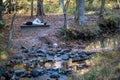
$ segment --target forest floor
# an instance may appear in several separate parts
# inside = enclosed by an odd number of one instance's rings
[[[52,44],[57,44],[59,48],[60,47],[72,47],[72,48],[81,50],[85,49],[85,48],[89,43],[90,45],[90,41],[88,40],[89,41],[84,41],[80,39],[74,40],[66,40],[62,37],[64,36],[60,36],[60,31],[63,26],[64,22],[64,18],[63,14],[46,14],[44,17],[44,22],[48,22],[46,23],[50,25],[50,27],[40,27],[30,28],[32,27],[28,28],[21,28],[20,26],[25,22],[34,21],[34,19],[39,18],[41,21],[41,18],[39,17],[33,16],[33,18],[29,17],[31,16],[27,14],[17,14],[14,22],[14,30],[12,42],[11,47],[16,50],[18,51],[21,47],[21,46],[25,46],[25,47],[29,48],[33,46],[40,47],[45,44],[49,42],[49,44],[54,45]],[[94,15],[86,15],[85,19],[89,26],[90,25],[94,23],[97,23],[98,17]],[[13,15],[9,14],[11,15],[6,15],[4,16],[4,20],[5,20],[7,25],[8,25],[9,28],[11,24],[11,20]],[[72,22],[70,21],[74,20],[74,16],[70,15],[68,15],[67,19],[67,23]]]
[[[82,44],[84,43],[80,40],[72,40],[65,42],[67,41],[63,39],[62,36],[59,36],[60,33],[59,32],[61,29],[64,23],[64,18],[62,14],[46,14],[45,18],[44,16],[44,21],[47,22],[48,25],[49,23],[50,27],[46,27],[32,28],[20,28],[21,25],[25,22],[32,21],[37,18],[39,18],[40,20],[40,18],[35,16],[32,18],[26,14],[22,15],[23,14],[17,14],[14,24],[14,32],[13,36],[12,45],[11,45],[14,49],[18,49],[19,48],[23,45],[27,47],[36,46],[40,47],[43,43],[51,42],[49,43],[52,44],[57,43],[59,47],[62,46],[71,46],[75,48],[76,47],[84,47],[86,46]],[[7,25],[10,26],[12,15],[7,15],[6,17],[5,15],[5,20],[7,20]],[[68,23],[73,20],[74,17],[70,15],[68,17]],[[45,42],[45,40],[47,37],[47,42]],[[92,16],[88,16],[90,17],[85,19],[88,19]]]
[[[64,21],[64,16],[61,14],[46,14],[45,18],[44,16],[44,21],[46,22],[48,22],[46,23],[50,25],[50,27],[46,27],[32,28],[21,28],[20,26],[25,22],[32,21],[37,18],[39,18],[41,20],[40,18],[35,16],[32,18],[27,14],[17,14],[14,24],[14,30],[12,42],[11,47],[12,48],[17,51],[19,51],[21,47],[22,46],[26,46],[24,47],[31,48],[33,46],[37,47],[41,47],[45,44],[49,42],[51,46],[52,45],[57,44],[59,48],[60,47],[65,48],[69,47],[73,49],[74,52],[78,51],[78,52],[86,49],[85,48],[89,43],[90,45],[90,41],[82,41],[81,39],[75,40],[66,40],[62,37],[64,36],[59,36],[60,27],[61,28],[62,28]],[[92,15],[90,16],[85,17],[86,21],[86,22],[90,22],[92,25],[92,23],[97,21],[97,17]],[[5,15],[4,18],[9,29],[11,23],[12,15]],[[68,16],[68,23],[72,21],[74,18],[73,16],[69,15]],[[92,43],[92,45],[96,44],[97,46],[95,47],[99,47],[98,46],[96,43]],[[118,43],[119,41],[117,43],[117,41],[115,38],[116,42],[115,44]],[[100,44],[99,40],[98,43],[99,44]],[[108,43],[107,45],[109,45]],[[9,35],[9,32],[8,33]],[[114,42],[114,39],[113,40]],[[112,43],[112,40],[111,41]],[[95,52],[95,49],[94,50]]]

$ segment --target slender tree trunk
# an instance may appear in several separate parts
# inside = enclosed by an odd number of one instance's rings
[[[0,22],[2,19],[2,0],[0,0]]]
[[[64,27],[66,30],[67,26],[67,15],[65,11],[64,13]]]
[[[64,3],[64,0],[60,0],[60,6],[63,10],[64,18],[64,26],[65,32],[64,33],[66,37],[66,33],[67,23],[67,11],[70,0],[66,0],[66,3]]]
[[[105,0],[101,0],[101,3],[100,14],[99,16],[102,17],[104,12]]]
[[[17,11],[17,7],[16,9],[17,5],[17,0],[15,0],[14,9],[14,14],[12,18],[10,30],[9,38],[7,48],[9,49],[11,44],[12,36],[13,38],[14,27],[14,23]]]
[[[80,14],[79,23],[82,27],[83,26],[85,25],[85,16],[84,15],[85,11],[84,4],[84,0],[80,0],[80,8],[79,6],[80,10],[80,13],[79,16]]]
[[[33,17],[33,0],[31,0],[31,17]]]
[[[117,0],[117,3],[119,9],[120,7],[120,0]]]
[[[80,10],[79,6],[80,8],[80,0],[76,0],[76,10],[75,17],[74,18],[75,22],[79,24],[79,18],[80,14],[79,16]]]
[[[63,10],[64,7],[64,0],[59,0],[60,6]]]
[[[8,13],[11,14],[11,8],[12,4],[11,6],[11,0],[9,0],[9,6]]]

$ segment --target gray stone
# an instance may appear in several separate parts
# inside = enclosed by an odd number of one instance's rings
[[[37,54],[38,57],[46,57],[46,54],[42,53]]]
[[[22,54],[18,54],[17,56],[16,54],[16,59],[23,59],[23,58]]]
[[[45,72],[43,70],[39,68],[36,68],[32,70],[31,74],[33,77],[37,77],[43,74]]]
[[[4,71],[3,67],[0,66],[0,75],[1,77],[4,73]]]
[[[56,52],[51,51],[49,52],[47,53],[52,56],[56,55]]]
[[[16,76],[22,77],[26,75],[26,71],[24,70],[15,70],[14,72]]]
[[[44,49],[37,49],[37,53],[42,53],[46,54],[48,52]]]
[[[78,53],[73,53],[68,55],[70,56],[68,57],[72,58],[79,57]]]
[[[85,53],[87,52],[82,52],[78,54],[81,56],[79,57],[86,58],[86,59],[90,57]]]
[[[69,58],[70,57],[66,54],[62,55],[61,54],[61,58],[64,60],[68,60]]]
[[[55,73],[54,73],[50,75],[50,78],[55,78],[56,79],[60,78],[60,75]]]

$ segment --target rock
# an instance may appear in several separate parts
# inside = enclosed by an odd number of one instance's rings
[[[19,77],[15,75],[13,75],[12,78],[12,80],[19,80]]]
[[[16,59],[23,59],[23,56],[21,54],[17,54],[19,55],[16,55]]]
[[[73,53],[68,55],[70,56],[68,57],[72,58],[79,57],[78,53]]]
[[[22,49],[28,49],[26,47],[22,45],[20,49],[24,50]]]
[[[16,64],[14,63],[16,63],[16,59],[12,59],[11,61],[10,59],[10,63]]]
[[[57,43],[53,43],[53,47],[55,48],[59,46],[58,45]]]
[[[6,72],[2,75],[5,77],[5,80],[10,80],[11,79],[13,75],[13,71],[8,70],[10,71],[4,71]]]
[[[34,77],[37,77],[43,74],[45,72],[43,70],[39,68],[36,68],[31,71],[31,75]]]
[[[42,53],[46,54],[48,52],[44,49],[39,49],[38,48],[37,53]]]
[[[60,57],[62,55],[60,54],[56,54],[57,57]]]
[[[64,71],[65,76],[66,75],[69,75],[73,73],[73,71],[71,70],[68,70]]]
[[[70,48],[68,49],[63,49],[62,52],[67,53],[71,52],[72,49]]]
[[[29,53],[29,50],[27,49],[23,50],[22,49],[22,53]]]
[[[29,52],[27,48],[25,46],[21,46],[21,48],[20,48],[22,51],[22,53],[28,53]]]
[[[68,50],[70,49],[59,48],[57,51],[58,54],[63,54],[71,51]]]
[[[56,61],[54,64],[54,69],[62,68],[62,62],[60,61]]]
[[[33,76],[31,74],[27,74],[27,77],[30,78]]]
[[[1,77],[4,73],[4,70],[0,65],[0,75]]]
[[[37,62],[38,60],[38,58],[33,58],[29,60],[32,62]]]
[[[90,57],[85,53],[87,52],[82,52],[78,54],[80,55],[79,56],[86,59]]]
[[[61,54],[61,58],[64,60],[68,60],[69,58],[70,57],[66,54],[62,55]]]
[[[57,52],[61,52],[63,49],[64,48],[59,48],[58,47]]]
[[[26,61],[24,64],[26,69],[30,68],[32,64],[30,61]]]
[[[24,70],[15,70],[14,72],[16,76],[20,77],[24,77],[26,75],[26,71]]]
[[[60,75],[55,73],[54,73],[50,75],[50,78],[55,78],[56,79],[60,78]]]
[[[8,61],[5,65],[8,67],[13,67],[14,65],[14,63],[10,61]]]
[[[56,52],[50,51],[47,53],[51,56],[57,55],[56,54]]]
[[[38,57],[46,57],[46,54],[42,53],[37,54]]]
[[[16,60],[16,63],[20,63],[19,64],[23,62],[23,60],[21,59]]]

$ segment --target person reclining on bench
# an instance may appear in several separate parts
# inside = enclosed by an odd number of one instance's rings
[[[41,22],[37,17],[32,23],[31,21],[23,23],[23,25],[46,25],[46,23]]]

